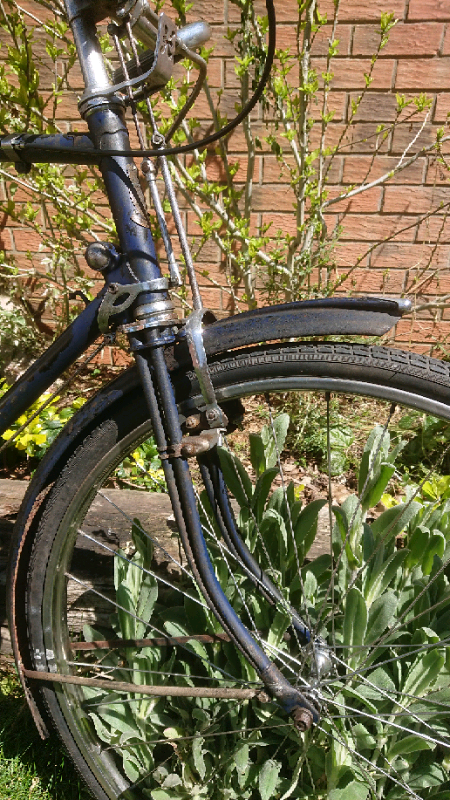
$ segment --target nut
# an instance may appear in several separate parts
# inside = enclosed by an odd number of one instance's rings
[[[200,423],[200,416],[198,415],[191,415],[186,419],[185,424],[187,428],[191,430],[192,429],[196,428]]]
[[[294,709],[291,715],[295,725],[299,731],[303,732],[310,729],[312,725],[313,721],[313,716],[311,712],[306,708],[302,707],[298,707]]]

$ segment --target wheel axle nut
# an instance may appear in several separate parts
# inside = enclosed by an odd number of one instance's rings
[[[311,712],[306,708],[296,707],[291,715],[295,725],[299,731],[303,732],[310,729],[312,725],[313,721],[313,716]]]

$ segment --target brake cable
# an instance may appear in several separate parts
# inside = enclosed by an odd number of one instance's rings
[[[261,97],[270,74],[275,54],[276,38],[276,20],[273,0],[265,0],[268,19],[268,48],[263,71],[253,95],[235,118],[218,131],[198,141],[173,147],[162,147],[155,149],[135,149],[121,150],[104,148],[83,149],[77,147],[77,154],[89,156],[108,157],[116,156],[129,157],[154,157],[166,155],[176,155],[201,149],[217,141],[227,135],[239,125],[244,118],[248,116]],[[42,152],[42,147],[38,148],[34,147],[32,143],[24,144],[20,148],[22,153],[37,151]],[[52,152],[68,152],[64,149],[52,148]]]

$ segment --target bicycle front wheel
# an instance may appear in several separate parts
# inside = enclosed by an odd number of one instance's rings
[[[172,542],[156,541],[151,520],[138,505],[142,495],[121,490],[125,464],[147,484],[156,478],[142,458],[151,433],[140,391],[129,391],[86,436],[50,491],[30,561],[27,606],[30,646],[47,709],[79,770],[97,798],[263,798],[444,798],[450,791],[450,468],[450,377],[447,363],[375,346],[307,343],[258,347],[218,357],[210,368],[216,391],[231,423],[218,452],[190,462],[210,558],[226,596],[256,640],[292,684],[306,694],[319,712],[319,722],[301,734],[265,692],[260,678],[225,635],[205,603],[186,562]],[[181,418],[195,420],[202,402],[194,376],[173,374]]]

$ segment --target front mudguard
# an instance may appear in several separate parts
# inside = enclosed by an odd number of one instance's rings
[[[374,298],[325,298],[261,308],[226,318],[206,327],[204,333],[204,342],[206,353],[212,355],[255,343],[302,337],[340,335],[381,336],[392,328],[404,314],[411,310],[410,300],[389,300]]]
[[[11,550],[8,586],[8,609],[12,645],[26,697],[41,736],[45,738],[47,734],[45,715],[33,686],[23,675],[23,667],[32,669],[33,665],[28,648],[25,607],[28,568],[33,544],[52,484],[56,480],[68,458],[72,455],[81,441],[98,422],[125,394],[138,388],[139,381],[136,369],[131,368],[102,390],[69,421],[42,461],[29,486],[19,512],[14,531]],[[409,301],[393,301],[381,299],[363,299],[328,298],[262,308],[214,322],[204,328],[204,343],[206,354],[210,357],[256,343],[303,337],[337,335],[379,336],[389,331],[410,308]],[[168,351],[167,360],[171,370],[192,368],[187,346],[181,337],[180,342]],[[40,361],[45,365],[45,353]]]

